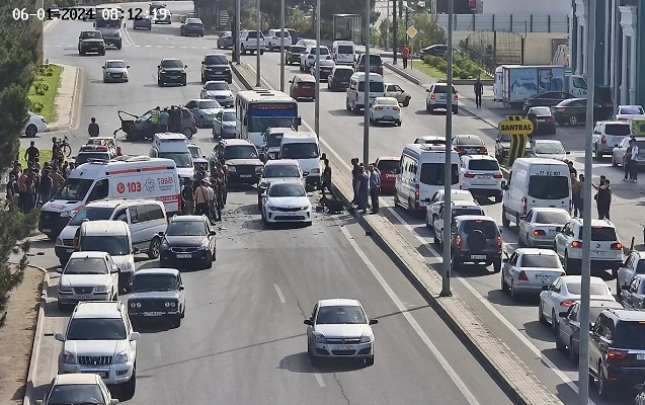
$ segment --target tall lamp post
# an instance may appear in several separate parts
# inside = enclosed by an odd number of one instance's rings
[[[365,42],[364,69],[365,73],[364,88],[364,117],[363,140],[363,162],[366,167],[369,163],[369,138],[370,122],[369,118],[370,112],[370,72],[371,68],[370,63],[370,25],[371,7],[370,0],[366,0],[365,32]]]
[[[320,117],[320,57],[321,35],[321,1],[317,0],[316,7],[316,58],[314,62],[316,83],[315,84],[315,131],[317,136],[320,137],[320,129],[319,125]]]
[[[261,4],[261,0],[257,0],[256,7],[256,87],[261,87],[261,49],[260,45],[261,33],[261,14],[260,10]]]
[[[284,49],[285,27],[285,0],[281,0],[281,7],[280,22],[281,30],[280,61],[280,91],[284,92],[285,84],[285,54]]]
[[[237,65],[241,65],[240,54],[240,47],[239,40],[241,24],[241,0],[236,0],[235,23],[235,35],[233,39],[235,49],[234,50],[235,56],[235,60]]]

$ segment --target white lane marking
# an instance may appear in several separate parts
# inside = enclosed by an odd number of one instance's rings
[[[280,299],[281,303],[285,304],[286,302],[286,300],[283,293],[280,288],[277,284],[273,284],[275,290],[277,294],[279,299]]]
[[[314,375],[318,383],[321,388],[325,388],[326,386],[326,385],[321,374],[319,373],[314,373]]]
[[[186,47],[188,46],[182,46],[179,48],[184,49],[188,48]]]
[[[405,305],[392,289],[374,265],[352,237],[347,228],[338,223],[342,232],[352,247],[391,299],[413,329],[432,353],[446,373],[471,405],[479,405],[479,402],[440,351],[432,342],[413,316],[409,313]]]
[[[145,45],[146,48],[150,48],[153,46],[149,45]]]
[[[169,46],[166,48],[170,49],[174,49],[176,47],[174,46]]]
[[[155,342],[154,348],[155,352],[155,356],[157,357],[161,357],[162,356],[160,343],[159,342]]]
[[[157,48],[163,48],[163,46],[159,45],[157,45]]]

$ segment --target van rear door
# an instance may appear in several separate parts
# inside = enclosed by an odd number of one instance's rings
[[[570,207],[571,185],[569,171],[566,165],[537,164],[530,167],[528,175],[527,200],[526,208],[527,212],[532,209],[538,207],[550,207],[561,208],[569,211]]]
[[[437,154],[437,156],[442,158],[436,161],[420,163],[418,168],[417,181],[419,185],[418,190],[419,191],[418,196],[419,206],[424,207],[428,206],[433,195],[438,191],[444,188],[444,159],[442,154]],[[459,185],[459,164],[453,160],[452,167],[452,185]]]

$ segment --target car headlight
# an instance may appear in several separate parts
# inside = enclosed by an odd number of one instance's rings
[[[76,364],[76,357],[69,351],[64,351],[63,354],[63,362],[66,364]]]
[[[373,335],[371,334],[363,334],[360,339],[360,343],[368,343],[373,341]]]
[[[169,302],[165,302],[165,307],[168,308],[169,308],[171,303]]]
[[[326,341],[326,340],[325,336],[319,333],[315,333],[317,334],[314,334],[315,341],[318,343],[325,343]]]
[[[72,210],[68,211],[64,211],[60,213],[60,217],[62,218],[66,218],[71,217],[76,214],[76,212],[75,210]]]
[[[302,206],[301,205],[300,210],[305,210],[309,209],[310,206],[308,205],[304,205],[306,206]]]
[[[60,238],[56,238],[55,245],[63,245],[63,240]]]
[[[120,267],[119,265],[119,269],[124,271],[128,271],[132,269],[132,263],[128,261],[129,262],[124,262]]]
[[[311,170],[311,173],[314,174],[320,173],[320,169],[319,168],[315,168]]]
[[[236,168],[233,166],[229,166],[228,169],[229,172],[236,172]]]
[[[135,308],[137,307],[137,303],[135,302],[130,302],[129,305],[131,308]]]
[[[203,241],[201,245],[200,244],[200,249],[203,250],[208,249],[209,247],[209,242],[207,241]]]
[[[164,241],[161,246],[161,249],[164,250],[169,250],[170,248],[170,246],[168,242],[166,241]]]
[[[129,356],[127,352],[122,352],[118,354],[117,354],[114,359],[114,363],[120,364],[125,363],[129,361]]]
[[[64,293],[68,293],[72,292],[72,287],[66,286],[59,286],[58,289],[58,291]]]
[[[162,74],[165,74],[166,72],[166,71],[162,69],[161,71],[160,69],[160,73]]]
[[[274,205],[270,203],[266,203],[265,208],[266,206],[266,208],[271,210],[275,208],[275,206]]]
[[[95,292],[100,293],[107,292],[108,290],[108,286],[96,286],[95,288]]]
[[[255,168],[255,172],[258,173],[262,171],[262,166],[256,166]]]

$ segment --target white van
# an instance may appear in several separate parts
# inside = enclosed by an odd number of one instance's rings
[[[460,164],[460,158],[458,153],[454,151],[447,152],[444,145],[410,144],[403,149],[399,167],[395,182],[395,191],[394,198],[395,204],[407,209],[411,214],[420,214],[425,213],[433,195],[444,188],[444,176],[445,154],[451,152],[452,171],[452,189],[458,189],[460,176],[459,168]]]
[[[349,86],[346,93],[346,109],[349,111],[353,110],[353,111],[358,112],[365,107],[364,95],[365,75],[364,71],[363,72],[355,73],[351,76]],[[385,85],[383,76],[376,73],[369,73],[370,93],[370,102],[368,106],[372,104],[376,97],[385,97]]]
[[[118,283],[119,291],[130,292],[132,288],[132,283],[135,269],[134,255],[137,249],[132,247],[132,238],[130,230],[127,223],[120,221],[100,220],[98,221],[89,221],[82,223],[76,234],[76,251],[91,251],[108,253],[119,270],[119,274]]]
[[[313,132],[288,132],[283,134],[281,141],[280,154],[280,159],[292,159],[298,162],[305,178],[306,178],[306,186],[319,185],[321,181],[321,171],[320,150],[318,138]]]
[[[54,240],[79,210],[90,202],[108,198],[153,199],[161,201],[165,204],[166,211],[169,216],[181,212],[180,185],[175,162],[169,159],[153,158],[141,156],[126,158],[122,160],[104,161],[96,161],[83,164],[73,170],[70,174],[65,184],[57,193],[52,200],[42,206],[40,215],[39,230],[50,238]]]
[[[188,147],[189,142],[185,135],[178,133],[158,133],[154,135],[151,151],[149,155],[152,158],[162,158],[171,159],[176,163],[178,175],[182,179],[192,179],[194,175],[194,165],[190,151]]]
[[[353,65],[355,61],[355,44],[350,41],[334,41],[332,45],[331,53],[334,60],[335,64],[340,65]]]
[[[495,71],[493,89],[493,101],[503,101],[502,90],[503,92],[503,70],[504,66],[513,67],[519,65],[504,65],[502,66],[498,66]]]
[[[554,159],[534,158],[519,158],[513,163],[507,183],[503,186],[504,192],[502,210],[502,223],[506,228],[512,222],[518,225],[520,220],[524,218],[528,212],[534,208],[550,207],[555,208],[560,208],[570,211],[571,207],[571,184],[569,168],[566,163]]]

